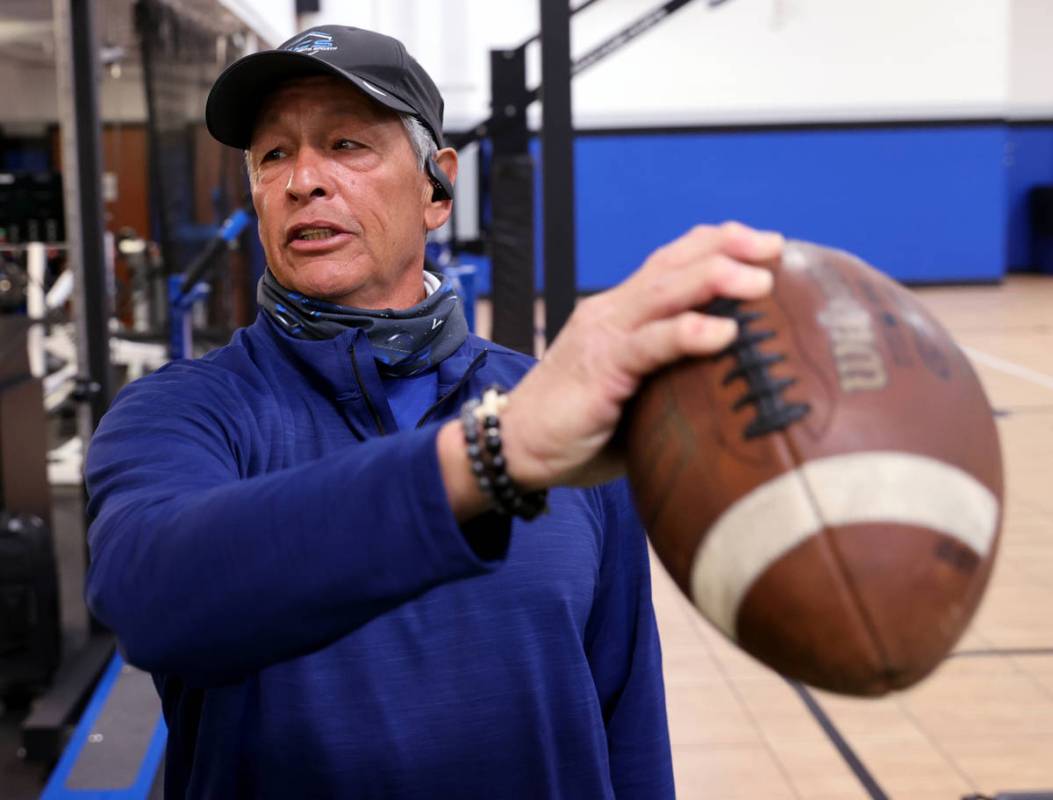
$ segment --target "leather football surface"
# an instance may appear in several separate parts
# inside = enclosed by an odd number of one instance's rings
[[[785,676],[836,692],[874,696],[915,684],[937,666],[964,632],[982,597],[996,554],[1002,511],[1003,479],[999,443],[991,407],[969,362],[944,329],[907,290],[849,253],[802,242],[790,242],[776,271],[772,295],[758,302],[715,301],[704,310],[737,319],[738,339],[720,355],[680,362],[649,378],[635,398],[628,417],[629,476],[640,515],[658,557],[699,611],[740,647]]]

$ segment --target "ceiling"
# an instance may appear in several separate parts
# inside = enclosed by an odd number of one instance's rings
[[[3,81],[3,74],[12,64],[30,67],[54,67],[53,7],[51,0],[4,0],[0,5],[0,85]],[[100,60],[105,64],[116,62],[126,64],[138,62],[138,41],[135,31],[133,11],[135,0],[95,0],[95,25],[100,47]],[[215,0],[160,0],[176,9],[181,14],[220,34],[232,34],[244,30],[244,25]]]

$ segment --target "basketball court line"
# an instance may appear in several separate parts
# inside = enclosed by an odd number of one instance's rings
[[[971,360],[999,371],[1028,381],[1053,391],[1053,377],[1043,373],[970,347],[962,346],[962,349]]]
[[[888,796],[857,754],[808,688],[799,682],[788,678],[784,678],[808,710],[872,800],[890,800]]]

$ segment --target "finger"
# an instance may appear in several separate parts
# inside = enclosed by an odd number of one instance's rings
[[[769,263],[780,256],[784,243],[783,237],[777,232],[757,230],[737,222],[726,222],[719,226],[698,225],[675,240],[655,251],[637,274],[672,271],[718,252],[746,262],[758,264]]]
[[[651,275],[637,283],[631,297],[621,294],[612,299],[626,305],[620,316],[629,327],[633,328],[648,321],[667,318],[700,306],[719,296],[745,300],[759,299],[769,293],[774,282],[771,270],[744,264],[722,254],[715,254],[707,257],[702,263],[689,265],[675,272]]]
[[[777,232],[756,230],[737,222],[729,222],[721,225],[720,252],[735,259],[754,264],[771,264],[780,257],[785,244],[785,238]]]
[[[737,325],[734,320],[710,316],[694,311],[686,311],[674,317],[653,321],[639,328],[630,339],[628,345],[619,351],[619,366],[639,380],[653,371],[684,357],[710,355],[721,351],[733,342],[737,334]]]
[[[698,226],[680,238],[654,252],[643,266],[626,280],[611,290],[612,300],[619,305],[631,306],[642,293],[654,290],[656,281],[661,282],[664,276],[700,262],[719,253],[747,263],[774,265],[780,256],[785,243],[783,237],[775,232],[757,231],[734,221],[719,226]]]

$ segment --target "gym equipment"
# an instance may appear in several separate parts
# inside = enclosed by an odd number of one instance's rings
[[[51,243],[65,241],[65,229],[63,207],[63,184],[61,174],[56,172],[17,172],[0,174],[0,242],[16,244],[32,241]]]
[[[95,34],[94,15],[95,4],[88,0],[60,0],[53,4],[57,92],[62,143],[63,182],[67,250],[75,277],[78,381],[78,428],[83,441],[89,439],[112,396],[112,373],[109,358],[109,300],[107,288],[104,212],[102,196],[98,69],[98,41]],[[66,727],[76,716],[101,671],[100,653],[105,658],[113,647],[112,639],[95,620],[91,620],[88,642],[65,654],[48,691],[35,700],[31,712],[22,725],[23,747],[28,761],[51,763],[64,745]],[[34,447],[45,448],[43,401],[38,387],[33,401],[26,400],[26,411],[10,439],[0,440],[0,454],[6,460],[23,428],[39,429],[39,435],[33,435]],[[50,508],[46,479],[42,481],[44,514],[23,504],[6,503],[7,507],[50,521]],[[9,341],[0,335],[0,349]],[[47,472],[41,455],[40,468]],[[6,361],[0,354],[0,366]]]
[[[61,639],[57,570],[51,532],[43,520],[35,516],[0,512],[0,697],[17,697],[27,699],[47,685],[60,661]]]
[[[163,270],[157,248],[129,227],[119,232],[116,238],[116,248],[126,262],[130,275],[131,331],[141,335],[164,329],[164,309],[167,303],[167,291],[164,287]]]
[[[53,550],[50,535],[51,501],[46,462],[46,420],[41,380],[30,373],[27,339],[34,322],[22,316],[0,316],[0,508],[7,510],[0,525],[0,593],[3,599],[4,654],[0,656],[0,679],[5,694],[16,694],[23,701],[54,676],[47,692],[38,698],[23,725],[23,743],[29,760],[46,762],[56,757],[63,744],[65,727],[94,680],[91,657],[108,645],[104,636],[94,637],[80,653],[59,653],[61,634]],[[24,624],[27,619],[35,620],[28,631]]]
[[[27,340],[33,324],[23,316],[0,315],[0,510],[33,515],[50,526],[51,502],[46,469],[46,434],[41,381],[32,375],[29,362]]]
[[[28,243],[45,243],[51,247],[62,242],[66,234],[63,213],[63,184],[61,174],[54,172],[17,172],[13,173],[0,173],[0,312],[20,310],[26,301],[27,287],[33,279],[20,262],[21,253]]]
[[[0,251],[0,313],[16,311],[22,308],[25,304],[28,279],[25,271],[16,260],[10,257],[9,253]]]
[[[238,208],[227,218],[187,270],[185,275],[173,275],[168,278],[169,322],[169,355],[172,359],[193,357],[192,330],[192,312],[195,305],[210,294],[210,286],[203,281],[218,265],[220,258],[228,249],[236,244],[237,239],[254,217],[244,208]]]
[[[703,614],[737,645],[785,676],[840,693],[876,695],[912,685],[934,669],[959,638],[979,603],[995,559],[1002,509],[1003,481],[999,443],[991,407],[969,362],[940,325],[908,291],[848,253],[792,241],[775,271],[774,294],[757,302],[716,301],[705,310],[738,321],[738,339],[716,357],[684,360],[645,382],[629,418],[629,475],[645,527],[665,567]]]

